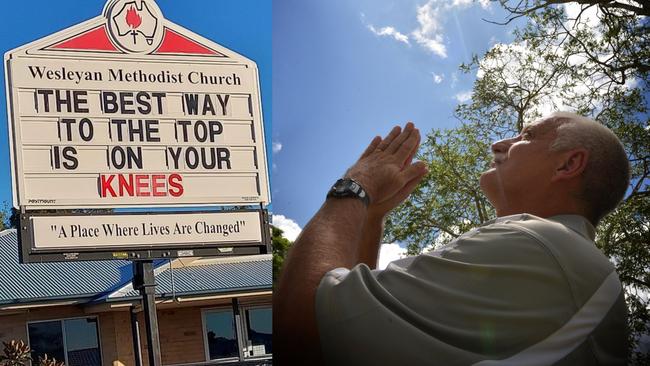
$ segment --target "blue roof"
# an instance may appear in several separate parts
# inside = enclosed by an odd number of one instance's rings
[[[0,295],[0,304],[31,302],[45,300],[83,298],[90,298],[95,297],[99,294],[112,290],[121,284],[130,281],[132,277],[132,268],[129,262],[120,260],[112,261],[64,262],[19,264],[19,248],[16,230],[11,229],[0,233]]]
[[[0,232],[0,305],[6,304],[71,299],[105,301],[122,301],[139,296],[129,285],[132,278],[132,265],[130,261],[119,260],[41,263],[19,264],[18,259],[19,248],[16,231],[12,229]],[[173,292],[172,288],[172,275],[167,261],[156,261],[156,292],[158,296],[171,296],[172,292],[176,295],[206,294],[267,289],[272,289],[272,267],[270,255],[263,258],[243,261],[207,263],[202,265],[173,268]],[[123,290],[115,293],[119,289]]]
[[[241,290],[268,288],[272,285],[272,265],[270,260],[260,261],[237,263],[223,263],[219,265],[208,265],[179,268],[173,270],[174,287],[175,293],[187,293]],[[157,285],[157,292],[164,293],[170,293],[172,290],[172,278],[169,268],[156,276]]]
[[[268,290],[272,288],[272,260],[255,260],[244,262],[195,265],[186,267],[174,268],[172,274],[167,264],[159,266],[156,275],[156,295],[164,297],[187,295],[209,294],[257,290]],[[124,300],[124,298],[139,297],[139,292],[129,287],[122,292],[113,294],[110,299],[102,299],[107,301],[116,300]]]

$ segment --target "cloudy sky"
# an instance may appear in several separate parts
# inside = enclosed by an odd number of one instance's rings
[[[510,42],[512,28],[490,24],[480,19],[502,20],[504,15],[498,6],[487,1],[455,0],[355,0],[277,0],[272,2],[255,0],[189,1],[157,0],[158,4],[167,18],[256,61],[260,69],[264,117],[267,128],[267,149],[271,160],[271,184],[275,224],[283,228],[290,239],[294,239],[321,204],[329,187],[355,160],[374,135],[387,133],[393,125],[413,121],[423,132],[435,127],[449,127],[457,124],[451,113],[457,104],[471,99],[471,88],[475,75],[459,73],[457,66],[496,44]],[[95,16],[101,12],[105,0],[52,2],[44,0],[34,0],[29,2],[9,2],[0,16],[2,21],[0,47],[4,52]],[[0,144],[0,202],[11,202],[8,143]],[[0,141],[8,141],[6,123],[0,123]],[[395,258],[403,250],[397,245],[385,247]],[[0,96],[0,109],[5,111],[5,96],[3,87]]]
[[[285,0],[273,2],[273,152],[272,181],[273,209],[277,225],[294,235],[297,228],[302,228],[321,205],[328,189],[358,157],[373,136],[386,134],[393,125],[413,121],[423,133],[433,128],[454,126],[457,122],[452,113],[457,103],[471,100],[471,88],[476,75],[459,73],[458,65],[470,61],[472,54],[482,54],[496,43],[511,43],[513,26],[506,27],[487,23],[481,18],[502,21],[505,15],[497,5],[488,1],[456,0],[363,0],[353,1],[341,0],[319,1]],[[383,263],[404,253],[398,244],[386,245],[379,260]]]

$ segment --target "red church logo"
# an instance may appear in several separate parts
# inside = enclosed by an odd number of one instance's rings
[[[160,10],[153,1],[141,0],[116,0],[108,5],[107,20],[109,36],[114,43],[125,52],[132,53],[150,53],[158,48],[163,38],[162,14]]]

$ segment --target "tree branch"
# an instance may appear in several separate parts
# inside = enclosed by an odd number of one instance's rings
[[[455,233],[448,228],[443,226],[435,220],[431,218],[430,217],[427,221],[431,224],[431,226],[450,235],[454,238],[458,237],[460,235]]]
[[[647,281],[640,280],[634,277],[622,275],[621,274],[620,279],[621,281],[630,283],[634,283],[638,285],[644,286],[650,288],[650,283],[646,282]]]
[[[650,9],[646,9],[645,7],[642,8],[627,4],[621,3],[615,1],[609,4],[601,4],[600,6],[607,8],[616,8],[621,9],[628,10],[638,15],[650,16]]]

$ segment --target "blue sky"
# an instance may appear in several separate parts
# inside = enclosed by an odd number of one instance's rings
[[[468,98],[475,75],[458,72],[458,64],[469,61],[473,53],[481,54],[494,44],[511,42],[511,28],[485,23],[481,18],[501,20],[504,16],[497,4],[467,0],[440,1],[412,0],[330,0],[275,0],[271,6],[271,0],[189,0],[185,1],[157,0],[158,4],[166,18],[256,61],[260,69],[263,104],[271,171],[272,208],[276,219],[282,214],[287,220],[276,220],[276,224],[295,223],[294,228],[303,227],[320,206],[329,187],[355,160],[374,135],[384,134],[395,124],[413,121],[424,132],[436,127],[452,127],[456,122],[452,114],[455,105]],[[0,16],[3,24],[0,42],[3,52],[99,15],[105,0],[55,2],[37,0],[29,2],[10,2]],[[11,202],[8,147],[6,141],[0,149],[0,201]],[[0,124],[0,140],[8,141],[6,121]],[[0,104],[5,112],[5,95],[2,87]]]
[[[511,43],[513,26],[499,26],[485,22],[480,19],[503,20],[504,14],[498,5],[488,1],[454,0],[361,0],[353,1],[341,0],[319,1],[285,0],[273,2],[273,78],[274,110],[272,186],[274,222],[291,235],[304,226],[321,205],[330,186],[358,157],[373,136],[386,134],[393,125],[413,121],[423,133],[434,128],[453,127],[457,122],[453,116],[453,109],[459,102],[469,99],[475,75],[459,73],[458,65],[470,61],[472,54],[482,54],[496,43]]]
[[[157,0],[158,5],[167,19],[255,61],[259,67],[263,115],[268,144],[267,155],[271,157],[271,125],[272,118],[271,61],[272,7],[271,0],[183,0]],[[9,50],[43,37],[101,14],[105,0],[65,1],[31,0],[29,1],[14,1],[3,3],[3,9],[0,15],[0,49],[3,54]],[[6,99],[4,85],[0,93],[0,108],[2,118],[0,124],[0,193],[0,204],[4,201],[11,205],[11,180],[6,115]]]

